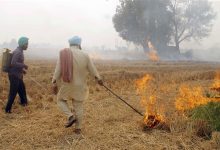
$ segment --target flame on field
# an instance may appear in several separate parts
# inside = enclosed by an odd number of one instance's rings
[[[217,71],[215,77],[214,81],[211,87],[211,89],[216,90],[220,92],[220,71]]]
[[[188,85],[184,84],[180,86],[179,90],[179,94],[178,94],[175,102],[175,106],[177,110],[183,111],[192,109],[201,105],[204,105],[211,101],[211,99],[209,99],[203,95],[203,90],[201,86],[191,87]]]
[[[157,53],[157,50],[154,46],[151,41],[147,41],[147,44],[150,50],[149,51],[147,54],[147,55],[150,59],[152,61],[159,61],[159,57]]]
[[[136,82],[137,92],[140,95],[141,99],[141,104],[146,110],[144,116],[144,121],[145,125],[151,126],[152,122],[152,120],[148,119],[154,117],[154,120],[161,121],[163,120],[163,118],[161,114],[158,110],[156,105],[157,97],[152,91],[152,88],[149,83],[153,80],[153,77],[147,74],[142,78],[137,80]]]

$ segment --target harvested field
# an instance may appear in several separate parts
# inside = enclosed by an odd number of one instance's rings
[[[107,86],[144,114],[146,109],[140,103],[140,97],[138,93],[137,95],[135,82],[146,74],[150,74],[155,79],[151,86],[156,89],[158,100],[157,102],[163,105],[164,119],[170,126],[170,132],[155,129],[150,131],[143,131],[143,118],[137,114],[119,100],[109,93],[102,87],[96,84],[90,76],[89,80],[90,88],[90,96],[88,100],[84,102],[83,138],[79,138],[73,134],[74,128],[64,129],[64,124],[66,120],[65,116],[61,113],[57,107],[55,97],[50,93],[51,77],[54,71],[55,61],[45,61],[30,61],[26,63],[30,66],[28,74],[25,78],[26,87],[30,102],[29,107],[23,108],[18,104],[18,98],[13,107],[12,114],[8,115],[4,114],[4,106],[6,102],[8,90],[8,82],[6,74],[1,73],[0,84],[0,107],[0,149],[89,149],[98,149],[102,150],[115,149],[132,149],[136,150],[149,149],[161,150],[172,149],[218,149],[219,143],[214,140],[206,140],[196,136],[191,122],[182,114],[175,109],[175,99],[179,91],[179,87],[183,84],[188,84],[193,87],[196,86],[201,86],[205,94],[209,91],[214,79],[216,71],[220,70],[220,63],[196,62],[167,62],[121,61],[96,61],[97,67]],[[31,77],[40,83],[44,89],[28,78]]]

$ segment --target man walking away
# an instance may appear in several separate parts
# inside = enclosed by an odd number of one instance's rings
[[[20,99],[20,105],[25,106],[28,104],[27,99],[25,86],[23,80],[23,74],[26,74],[26,72],[28,68],[28,66],[24,64],[24,56],[23,51],[28,49],[28,38],[26,37],[21,37],[18,41],[18,47],[13,51],[10,69],[9,70],[8,75],[10,83],[10,89],[9,93],[8,100],[5,110],[6,113],[11,113],[11,109],[14,102],[14,100],[18,92]]]
[[[68,120],[65,126],[65,127],[69,127],[76,123],[75,130],[76,135],[81,133],[82,122],[83,116],[83,103],[87,98],[88,100],[89,89],[88,91],[87,81],[88,73],[95,77],[95,78],[100,85],[104,85],[92,61],[88,55],[81,50],[81,38],[77,36],[75,36],[69,40],[70,47],[69,49],[65,49],[60,52],[60,56],[58,60],[52,82],[53,82],[54,86],[54,91],[56,95],[57,90],[57,86],[56,84],[58,80],[61,80],[61,86],[58,93],[57,97],[57,101],[58,105],[68,118]],[[72,100],[73,108],[74,108],[74,112],[72,113],[69,107],[67,102],[68,100]]]

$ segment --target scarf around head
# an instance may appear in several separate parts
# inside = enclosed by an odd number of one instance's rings
[[[26,37],[20,37],[18,41],[18,45],[21,47],[22,47],[27,44],[28,44],[28,40],[30,40]]]

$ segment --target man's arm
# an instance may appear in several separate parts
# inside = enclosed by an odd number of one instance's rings
[[[18,52],[15,52],[12,57],[11,64],[12,67],[20,68],[24,69],[23,68],[27,69],[27,66],[25,64],[18,62],[19,58],[23,57],[22,56],[22,53]]]
[[[61,71],[60,58],[58,58],[57,63],[55,69],[54,75],[53,76],[52,83],[55,83],[60,79],[61,75]]]
[[[91,75],[95,77],[96,77],[96,78],[101,80],[101,78],[94,64],[88,55],[88,69]]]
[[[88,69],[91,75],[93,75],[98,82],[99,85],[103,86],[103,82],[94,64],[88,55]]]

